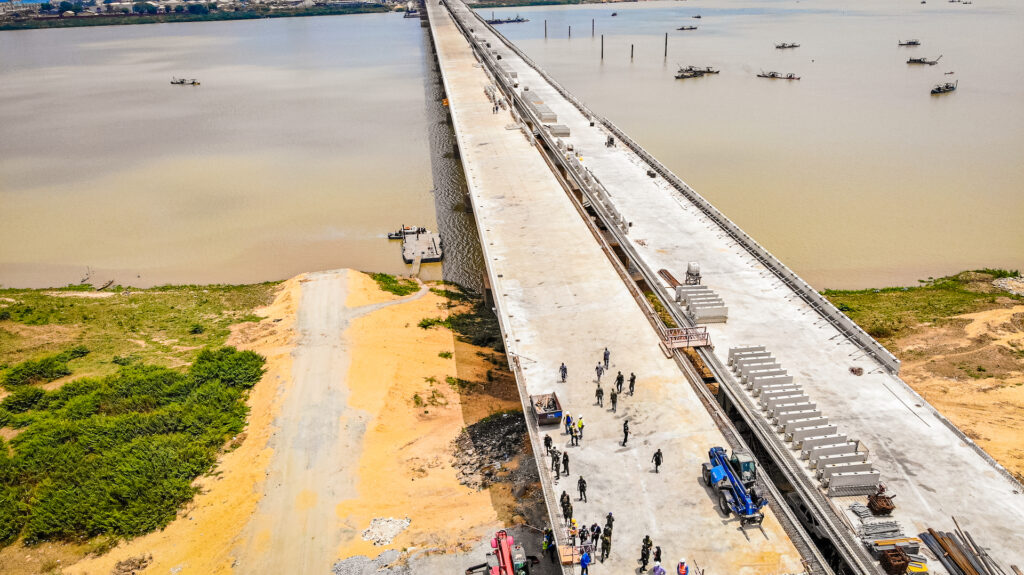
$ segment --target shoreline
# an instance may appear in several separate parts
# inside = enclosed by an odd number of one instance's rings
[[[392,12],[385,7],[375,4],[358,4],[352,6],[326,7],[268,11],[251,10],[228,12],[217,11],[206,14],[159,14],[155,15],[127,14],[65,17],[38,17],[21,20],[0,21],[0,31],[8,31],[106,26],[134,25],[188,22],[210,22],[280,18],[383,13]]]

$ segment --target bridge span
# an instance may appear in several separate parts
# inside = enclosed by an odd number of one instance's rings
[[[898,377],[899,361],[609,121],[591,111],[458,0],[427,0],[427,11],[502,330],[528,415],[528,395],[557,391],[569,413],[586,416],[586,438],[573,448],[559,430],[530,428],[536,454],[541,454],[540,437],[547,432],[570,454],[572,477],[555,482],[543,456],[537,456],[550,511],[563,489],[572,494],[579,474],[589,482],[588,503],[575,503],[575,517],[589,525],[611,511],[617,516],[610,573],[634,568],[642,536],[649,533],[673,564],[681,555],[696,560],[711,573],[882,572],[858,538],[861,520],[848,509],[880,481],[899,496],[893,518],[910,537],[928,529],[953,530],[952,515],[1002,564],[1018,562],[1024,523],[1024,496],[1020,484]],[[711,444],[744,445],[744,436],[775,467],[786,494],[769,485],[772,505],[762,532],[744,532],[717,511],[713,497],[700,483],[699,466]],[[704,323],[714,346],[697,347],[697,354],[720,386],[714,398],[667,336],[665,326],[642,292],[652,291],[677,326]],[[618,414],[594,406],[594,367],[605,345],[612,351],[611,373],[603,379],[606,390],[618,370],[637,373],[637,396],[622,399]],[[690,262],[700,262],[701,288],[678,286]],[[664,474],[650,474],[649,457],[659,447],[667,454]],[[628,419],[635,435],[620,447],[622,422]],[[569,367],[569,382],[557,383],[557,366],[564,361]],[[804,424],[784,425],[789,404]],[[945,572],[937,560],[929,565],[933,572]],[[725,414],[735,416],[740,433]]]

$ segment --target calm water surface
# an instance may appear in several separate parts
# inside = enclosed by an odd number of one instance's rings
[[[404,271],[398,243],[385,240],[383,234],[403,223],[436,227],[425,86],[427,71],[423,35],[417,21],[386,14],[231,22],[108,27],[0,33],[0,285],[41,286],[78,282],[87,265],[96,269],[96,278],[141,286],[169,282],[246,282],[281,278],[305,271],[343,266],[394,272]],[[172,75],[199,78],[201,87],[169,85]],[[425,266],[426,275],[440,277],[440,266]]]
[[[971,5],[909,1],[729,1],[691,0],[598,6],[516,8],[493,11],[502,17],[520,13],[529,23],[503,25],[498,28],[597,113],[607,116],[817,288],[914,284],[917,279],[978,267],[1024,268],[1024,65],[1024,4],[1008,0],[977,0]],[[672,78],[678,64],[720,67],[720,75],[681,81]],[[929,92],[934,83],[959,80],[958,92],[933,98]],[[800,82],[756,78],[760,70],[797,73]],[[943,57],[937,66],[908,66],[908,57]],[[897,47],[898,39],[920,38],[920,47]],[[797,50],[776,50],[779,42],[799,42]],[[605,58],[600,59],[600,36],[605,34]],[[675,31],[682,25],[698,25],[697,31]],[[664,57],[664,33],[669,32],[668,57]],[[593,18],[597,36],[590,37]]]

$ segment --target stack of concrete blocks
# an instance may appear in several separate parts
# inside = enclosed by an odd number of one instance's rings
[[[557,115],[534,93],[528,90],[523,90],[521,93],[523,99],[526,104],[533,112],[541,122],[547,124],[557,122]],[[501,65],[508,66],[503,64]]]
[[[561,137],[566,137],[570,136],[570,131],[569,127],[561,124],[553,124],[547,126],[548,129],[552,136]]]
[[[727,321],[728,309],[721,298],[706,285],[681,285],[675,287],[677,302],[686,306],[686,312],[695,323],[723,323]]]
[[[778,432],[800,452],[802,459],[806,459],[823,487],[827,487],[829,496],[844,496],[869,494],[874,492],[880,480],[880,473],[873,468],[865,452],[858,452],[858,444],[840,432],[837,426],[830,423],[802,389],[764,346],[730,347],[727,362],[747,393],[758,402],[762,410]]]

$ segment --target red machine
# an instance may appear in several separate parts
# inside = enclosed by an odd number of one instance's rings
[[[468,568],[465,573],[469,575],[480,572],[485,572],[489,575],[529,575],[531,566],[539,563],[539,559],[533,556],[527,556],[521,545],[516,545],[512,536],[502,529],[497,532],[491,541],[491,546],[494,552],[488,555],[488,561],[484,563]]]

